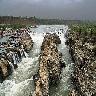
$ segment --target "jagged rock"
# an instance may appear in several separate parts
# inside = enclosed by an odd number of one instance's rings
[[[59,37],[55,34],[52,34],[48,33],[46,34],[41,47],[41,53],[39,63],[39,69],[37,79],[35,79],[35,84],[36,86],[35,91],[35,95],[38,96],[49,96],[49,89],[50,85],[55,84],[57,84],[58,83],[60,79],[61,67],[65,66],[62,64],[65,64],[61,61],[62,55],[58,52],[57,45],[61,43],[61,41]],[[35,75],[34,77],[36,78]]]

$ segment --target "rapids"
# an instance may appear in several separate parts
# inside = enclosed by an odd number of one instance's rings
[[[66,63],[66,67],[64,68],[63,68],[61,76],[62,76],[61,81],[60,79],[60,84],[57,86],[51,86],[50,90],[50,94],[48,95],[53,96],[67,96],[68,94],[68,90],[70,90],[71,85],[70,76],[72,73],[72,63],[71,56],[69,54],[68,48],[65,44],[66,39],[65,36],[66,31],[67,33],[68,27],[69,26],[61,25],[41,25],[39,26],[37,27],[39,28],[30,28],[31,32],[29,33],[34,43],[33,48],[30,52],[29,54],[26,54],[26,58],[23,58],[21,62],[18,64],[18,68],[16,70],[12,69],[14,70],[13,74],[6,79],[3,83],[0,83],[0,96],[34,96],[34,88],[33,75],[37,72],[39,64],[38,59],[39,61],[40,48],[43,41],[43,40],[45,33],[49,32],[53,33],[56,32],[59,36],[61,40],[61,44],[58,46],[58,50],[63,53],[63,59]]]

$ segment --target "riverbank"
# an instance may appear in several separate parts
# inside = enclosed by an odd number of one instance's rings
[[[76,25],[76,26],[71,27],[71,29],[68,35],[68,39],[67,43],[69,46],[69,50],[73,60],[75,64],[74,65],[74,70],[72,78],[72,83],[73,81],[74,88],[70,95],[68,96],[95,96],[96,94],[96,40],[95,27],[86,27],[85,30],[83,25],[83,27],[81,26]]]

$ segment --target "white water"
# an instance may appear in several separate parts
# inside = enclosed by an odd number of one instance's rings
[[[60,52],[61,51],[63,54],[63,58],[65,62],[66,60],[66,68],[63,69],[62,74],[62,78],[59,85],[55,87],[52,87],[50,91],[50,96],[67,96],[67,91],[70,89],[68,88],[70,85],[70,80],[69,82],[70,75],[72,71],[71,61],[70,56],[68,53],[68,49],[66,45],[65,44],[65,39],[64,35],[66,32],[68,28],[67,26],[61,25],[41,25],[37,28],[34,28],[30,30],[33,32],[29,33],[32,38],[32,39],[34,43],[33,50],[30,51],[29,56],[28,56],[25,58],[23,58],[22,63],[21,61],[18,65],[18,69],[16,70],[14,70],[13,74],[9,77],[1,84],[0,85],[0,96],[30,96],[28,95],[33,94],[34,88],[34,85],[32,76],[37,72],[38,68],[38,62],[39,64],[38,60],[40,52],[40,48],[43,40],[43,38],[45,34],[45,32],[52,32],[50,33],[54,32],[58,33],[59,31],[59,34],[57,35],[59,35],[62,42],[61,43],[58,48]],[[63,29],[64,30],[62,34],[62,31],[59,29]],[[31,95],[33,96],[35,95]]]

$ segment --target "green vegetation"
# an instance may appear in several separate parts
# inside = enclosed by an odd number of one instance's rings
[[[46,19],[36,18],[35,16],[33,17],[26,17],[28,16],[24,17],[20,17],[22,16],[17,17],[9,16],[0,16],[0,24],[18,24],[23,25],[21,24],[26,25],[32,25],[36,24],[49,25],[53,25],[58,24],[56,25],[65,24],[75,24],[83,22],[80,20],[71,20],[57,19]]]
[[[71,29],[71,32],[78,32],[86,35],[89,34],[93,35],[91,34],[96,35],[96,23],[83,23],[81,24],[73,24],[69,25]]]
[[[25,28],[26,26],[25,25],[15,24],[1,24],[0,26],[0,30],[5,31],[7,27],[8,28],[12,28],[14,30],[21,28]]]
[[[6,25],[11,24],[12,26],[12,24],[25,25],[31,24],[31,25],[35,23],[36,19],[34,15],[34,17],[26,17],[28,16],[24,17],[20,17],[22,16],[17,17],[9,16],[0,16],[0,24],[8,24]]]
[[[61,24],[67,25],[65,24],[69,25],[70,24],[75,24],[83,22],[79,20],[70,20],[58,19],[36,19],[36,21],[38,24],[47,25],[63,25]]]

